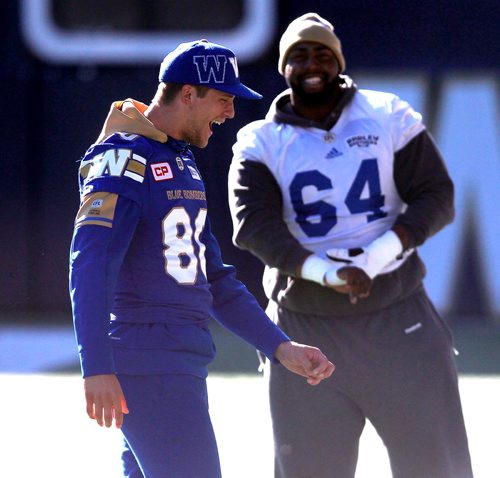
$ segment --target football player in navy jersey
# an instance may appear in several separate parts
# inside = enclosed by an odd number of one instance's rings
[[[235,244],[254,253],[266,265],[264,283],[269,302],[268,313],[284,331],[300,341],[320,347],[337,365],[336,379],[317,389],[310,389],[272,364],[268,365],[270,402],[275,444],[275,478],[352,478],[355,474],[359,441],[366,419],[373,424],[387,448],[394,478],[470,478],[472,471],[458,387],[452,336],[430,301],[422,284],[425,270],[416,248],[454,219],[453,185],[442,159],[418,112],[396,95],[360,89],[344,74],[345,60],[332,23],[311,12],[292,21],[280,39],[279,69],[289,88],[275,99],[265,119],[245,125],[238,134],[229,176],[229,198],[233,219]]]
[[[79,171],[81,204],[76,218],[70,258],[70,290],[75,328],[84,380],[87,414],[101,426],[122,428],[125,446],[122,456],[124,477],[216,478],[221,476],[217,447],[209,415],[206,385],[207,365],[214,359],[215,349],[207,323],[213,318],[264,353],[270,360],[304,377],[311,386],[332,375],[335,366],[317,348],[295,343],[271,321],[242,283],[236,279],[234,268],[223,263],[219,247],[210,229],[204,185],[189,146],[206,147],[214,126],[234,117],[234,98],[258,99],[262,96],[241,83],[235,55],[225,47],[202,40],[183,44],[165,57],[160,69],[158,91],[149,106],[130,99],[113,103],[101,134],[82,159]]]

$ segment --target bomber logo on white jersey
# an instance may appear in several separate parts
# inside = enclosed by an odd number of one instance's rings
[[[238,70],[236,58],[229,58],[224,55],[195,55],[193,58],[193,62],[196,66],[199,80],[201,84],[210,82],[211,78],[217,83],[225,83],[226,66],[228,59],[234,70],[235,75],[238,79]]]

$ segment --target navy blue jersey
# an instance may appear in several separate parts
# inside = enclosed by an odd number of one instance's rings
[[[90,148],[82,160],[80,167],[80,186],[81,204],[76,219],[71,253],[70,284],[75,326],[84,376],[106,373],[189,373],[205,377],[207,364],[213,359],[215,350],[208,328],[208,323],[212,316],[272,359],[277,345],[288,339],[267,317],[253,297],[235,277],[234,267],[223,264],[219,247],[210,229],[204,185],[191,152],[185,143],[170,139],[163,143],[134,134],[116,133]]]

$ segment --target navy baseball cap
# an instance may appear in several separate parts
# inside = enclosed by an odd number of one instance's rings
[[[261,99],[262,95],[244,85],[240,81],[236,56],[232,51],[225,47],[203,40],[199,40],[191,42],[182,43],[174,50],[167,54],[160,66],[159,77],[159,82],[166,82],[204,86],[228,93],[237,97],[248,99]]]

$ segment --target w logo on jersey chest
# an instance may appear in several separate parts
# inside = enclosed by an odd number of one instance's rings
[[[229,61],[233,68],[235,76],[238,77],[238,68],[235,58],[229,58],[224,55],[196,55],[192,58],[197,70],[199,80],[201,84],[209,83],[213,81],[216,83],[225,83],[226,68],[227,62]]]

